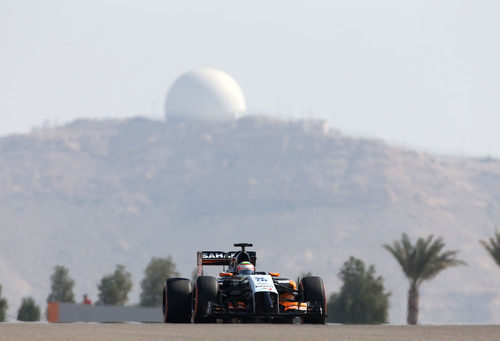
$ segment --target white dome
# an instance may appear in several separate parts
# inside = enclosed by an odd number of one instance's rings
[[[246,109],[245,99],[240,87],[234,79],[224,72],[213,68],[201,68],[181,75],[170,88],[166,99],[165,112],[167,119],[216,121],[225,120],[232,120],[242,115]]]

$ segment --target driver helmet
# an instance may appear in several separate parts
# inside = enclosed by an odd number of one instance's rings
[[[238,264],[237,269],[237,274],[242,275],[253,275],[255,271],[255,268],[253,264],[247,261],[245,261]]]

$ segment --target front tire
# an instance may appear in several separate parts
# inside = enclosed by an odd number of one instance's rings
[[[215,323],[217,319],[213,316],[209,316],[208,306],[210,302],[214,303],[217,301],[218,289],[218,283],[216,278],[211,276],[199,276],[196,280],[194,289],[193,304],[193,321],[196,323]]]
[[[300,290],[302,294],[303,301],[312,303],[321,307],[321,314],[312,314],[308,316],[304,316],[302,319],[303,323],[310,324],[324,324],[326,315],[326,298],[324,284],[321,278],[317,276],[310,276],[302,278],[300,285]]]
[[[164,284],[162,304],[164,320],[165,323],[190,323],[191,319],[191,310],[192,290],[190,280],[183,278],[168,278]]]

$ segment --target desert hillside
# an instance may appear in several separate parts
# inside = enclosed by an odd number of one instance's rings
[[[284,122],[261,117],[246,117],[230,123],[211,123],[161,122],[138,118],[120,121],[79,121],[57,128],[40,130],[24,135],[10,135],[0,139],[0,283],[11,307],[9,314],[13,315],[22,296],[33,295],[43,304],[49,290],[49,275],[54,264],[66,264],[77,283],[75,290],[78,297],[86,293],[95,298],[97,294],[96,283],[119,262],[133,273],[134,285],[131,303],[137,302],[142,271],[151,257],[171,254],[184,275],[189,276],[195,264],[195,250],[228,248],[235,241],[252,241],[258,253],[258,268],[291,276],[309,270],[324,277],[329,291],[338,290],[339,282],[336,275],[343,262],[352,254],[375,266],[392,293],[390,322],[403,324],[405,317],[407,283],[396,263],[381,246],[406,232],[413,238],[433,233],[444,237],[449,248],[461,250],[459,256],[470,265],[448,270],[421,288],[421,323],[500,322],[500,271],[477,241],[489,237],[500,224],[500,160],[478,159],[431,155],[391,146],[379,140],[352,138],[327,128],[323,122],[313,121]]]

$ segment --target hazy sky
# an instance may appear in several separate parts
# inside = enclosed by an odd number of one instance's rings
[[[390,142],[430,151],[482,156],[489,155],[500,156],[500,1],[423,0],[365,1],[346,0],[342,1],[236,1],[40,1],[0,0],[0,135],[28,131],[46,121],[60,124],[79,118],[128,117],[138,115],[163,119],[163,104],[168,87],[179,74],[200,66],[213,66],[228,72],[239,82],[245,94],[250,113],[263,113],[287,118],[310,117],[327,119],[344,133],[382,138]]]

